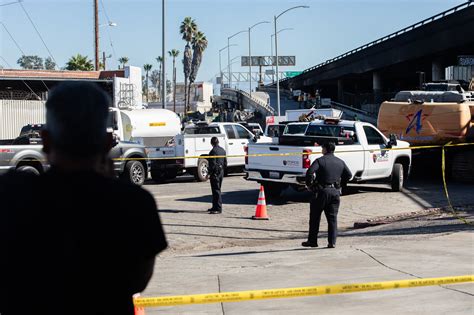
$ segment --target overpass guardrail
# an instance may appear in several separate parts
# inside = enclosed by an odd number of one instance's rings
[[[397,31],[373,41],[351,50],[345,53],[323,62],[307,69],[303,71],[302,75],[309,72],[341,59],[358,52],[393,38],[420,27],[451,14],[474,5],[474,1],[470,0],[466,2],[447,10],[416,23]],[[284,79],[280,80],[280,82],[284,82],[290,79],[289,77]],[[291,78],[292,79],[296,77]]]

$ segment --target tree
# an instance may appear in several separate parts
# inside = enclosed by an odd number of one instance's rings
[[[149,72],[152,68],[152,65],[150,64],[145,64],[143,67],[146,73],[146,77],[145,81],[146,85],[146,100],[148,103],[148,90],[149,92],[148,86],[149,76]]]
[[[17,60],[17,64],[18,64],[24,69],[44,69],[43,60],[42,58],[36,55],[23,55]]]
[[[160,96],[159,98],[161,101],[161,95],[162,77],[162,72],[163,58],[162,56],[158,56],[156,59],[157,63],[158,61],[159,69],[159,74],[157,84],[158,95]]]
[[[192,43],[193,49],[193,55],[191,72],[189,78],[189,85],[188,96],[190,93],[190,88],[193,82],[194,83],[197,76],[198,71],[202,61],[203,52],[208,47],[208,41],[206,37],[202,31],[198,31],[194,36]]]
[[[192,52],[190,44],[194,36],[197,31],[197,26],[194,20],[190,17],[186,17],[183,21],[180,26],[180,32],[182,35],[182,39],[186,41],[185,51],[183,57],[183,68],[185,80],[185,111],[189,109],[189,105],[187,92],[187,88],[189,76],[191,72],[192,64]]]
[[[118,60],[121,65],[122,65],[122,69],[124,68],[127,63],[128,63],[129,59],[129,58],[125,56],[118,59]]]
[[[173,50],[168,51],[168,53],[173,59],[173,101],[173,111],[176,112],[176,68],[175,61],[178,56],[180,52],[180,51],[176,49],[171,49]]]
[[[92,60],[88,59],[88,56],[83,56],[80,54],[75,55],[77,56],[72,56],[66,64],[66,70],[79,71],[90,71],[94,70],[94,66]]]
[[[56,64],[51,57],[47,57],[44,62],[44,69],[49,70],[54,70],[56,68]]]

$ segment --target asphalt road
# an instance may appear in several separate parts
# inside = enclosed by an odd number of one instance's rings
[[[143,296],[161,296],[318,285],[461,275],[474,273],[474,230],[445,211],[384,225],[362,229],[352,229],[354,222],[382,216],[389,216],[447,205],[440,181],[417,179],[408,183],[407,189],[399,193],[390,192],[388,184],[373,184],[353,187],[353,193],[342,198],[339,216],[340,235],[337,249],[302,249],[300,243],[306,238],[309,211],[308,194],[287,190],[279,202],[268,205],[269,221],[251,221],[258,196],[258,184],[245,181],[240,174],[224,178],[223,191],[224,213],[220,215],[209,215],[206,210],[210,207],[210,183],[197,183],[190,177],[183,177],[161,185],[148,184],[144,186],[156,197],[161,217],[171,247],[157,258],[155,273]],[[328,314],[378,314],[382,312],[389,314],[474,314],[474,285],[470,283],[443,287],[433,287],[347,294],[341,295],[232,303],[183,306],[147,309],[147,314],[289,314],[309,314],[317,311]],[[459,213],[470,221],[474,221],[474,207],[473,186],[449,183],[449,190],[454,204],[462,206]],[[326,223],[323,218],[319,245],[325,245]]]

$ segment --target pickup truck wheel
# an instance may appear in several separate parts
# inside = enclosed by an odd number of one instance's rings
[[[196,180],[202,182],[207,181],[207,177],[209,173],[209,171],[208,166],[209,168],[208,161],[205,159],[199,159],[198,162],[197,168],[194,175]]]
[[[142,163],[138,161],[128,161],[125,166],[125,170],[122,176],[125,181],[130,183],[133,184],[140,186],[144,184],[146,176],[145,171],[145,169]]]
[[[24,165],[17,168],[17,171],[39,176],[40,174],[39,170],[32,166],[28,165]]]
[[[403,165],[398,163],[395,163],[393,167],[391,178],[391,188],[393,192],[398,192],[402,190],[404,183],[404,176]]]

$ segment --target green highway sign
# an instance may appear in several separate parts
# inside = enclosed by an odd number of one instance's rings
[[[291,78],[301,74],[303,72],[301,71],[286,71],[285,74],[286,77]]]

